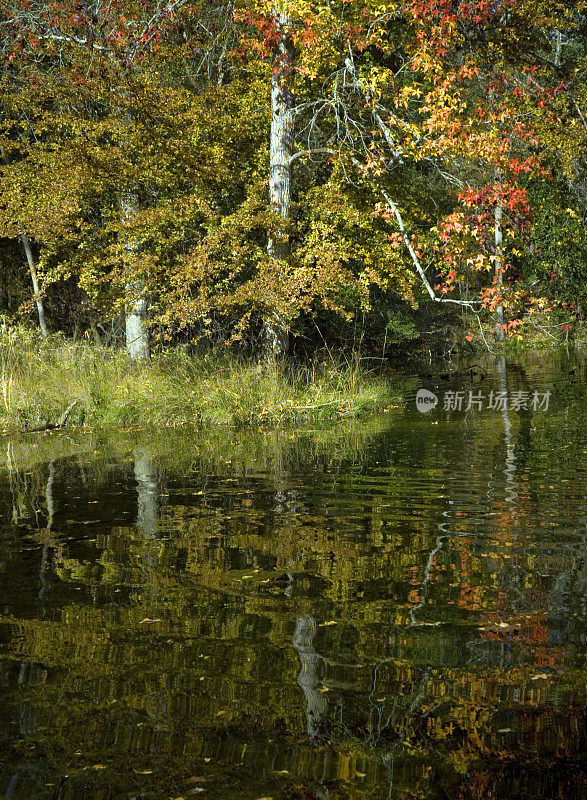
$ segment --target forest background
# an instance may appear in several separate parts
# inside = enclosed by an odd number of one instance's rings
[[[125,345],[131,359],[142,360],[182,343],[199,352],[227,349],[252,361],[277,362],[287,353],[304,362],[318,350],[383,360],[417,351],[441,356],[455,347],[492,349],[521,341],[537,344],[585,343],[587,180],[586,66],[587,2],[534,0],[367,0],[267,2],[260,0],[154,2],[150,0],[3,0],[0,13],[0,46],[3,62],[0,95],[0,298],[5,354],[28,336],[18,321],[36,322],[43,338],[50,332],[109,346]],[[15,374],[5,369],[2,380],[7,414],[25,403],[6,389]]]

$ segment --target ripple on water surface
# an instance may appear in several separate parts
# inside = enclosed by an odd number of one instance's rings
[[[504,365],[486,379],[487,388],[553,390],[552,407],[534,412],[446,411],[441,406],[425,416],[415,411],[416,380],[406,394],[406,408],[384,418],[299,432],[200,432],[100,441],[77,435],[13,442],[0,481],[0,667],[3,673],[0,707],[0,794],[12,798],[173,798],[198,796],[228,800],[342,798],[573,799],[584,796],[583,638],[586,542],[584,384],[561,373]]]

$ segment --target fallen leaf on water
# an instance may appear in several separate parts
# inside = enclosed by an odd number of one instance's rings
[[[498,733],[505,733],[514,732],[513,729],[509,728],[501,728],[503,729],[498,729]]]
[[[323,686],[321,686],[319,690],[320,692],[324,693],[329,691],[329,687]]]
[[[546,673],[540,673],[531,677],[531,680],[546,679],[552,676]]]
[[[322,623],[320,623],[319,627],[323,627],[330,626],[338,624],[336,623],[338,622],[332,620]]]
[[[272,800],[274,799],[270,796],[266,796],[268,797],[263,797],[257,799],[259,800]]]
[[[138,770],[134,769],[133,771],[137,774],[145,775],[152,774],[153,774],[153,771],[151,770]]]
[[[211,760],[211,758],[203,758],[204,762],[209,763]]]
[[[145,618],[141,620],[139,624],[155,623],[162,622],[163,620],[159,618]]]
[[[190,776],[187,780],[186,782],[191,784],[194,783],[200,782],[206,780],[202,777],[200,776]]]
[[[220,710],[220,711],[216,713],[218,714],[215,716],[220,716],[226,713],[226,710]]]
[[[106,765],[98,764],[97,764],[92,766],[92,769],[99,770],[107,768],[104,766]]]
[[[361,778],[366,777],[366,773],[362,773],[357,771],[355,773],[356,777],[360,777]]]
[[[288,775],[291,773],[287,770],[276,770],[275,769],[274,774],[280,775]]]

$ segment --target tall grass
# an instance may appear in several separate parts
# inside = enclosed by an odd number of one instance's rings
[[[396,400],[387,380],[366,373],[355,358],[339,363],[334,360],[302,366],[256,364],[225,356],[190,356],[182,348],[169,348],[146,362],[131,362],[124,351],[98,346],[85,341],[71,341],[60,335],[53,335],[43,340],[37,332],[23,327],[0,324],[0,427],[22,429],[36,426],[45,420],[56,421],[70,403],[78,402],[71,422],[121,427],[187,424],[223,425],[272,424],[331,417],[354,416],[388,406]]]

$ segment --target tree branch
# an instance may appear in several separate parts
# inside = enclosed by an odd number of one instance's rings
[[[379,184],[375,183],[375,185],[389,207],[393,212],[396,218],[401,235],[410,255],[415,268],[422,281],[427,292],[431,299],[435,302],[451,303],[459,305],[470,307],[482,301],[457,300],[450,298],[438,297],[435,293],[421,265],[417,255],[412,245],[404,224],[401,214],[398,208],[387,191]],[[360,162],[354,158],[352,160],[357,166],[361,167]]]
[[[306,150],[300,151],[295,152],[288,160],[288,164],[290,164],[296,159],[305,156],[311,157],[314,154],[319,154],[317,153],[336,155],[338,152],[330,148],[314,148]]]

